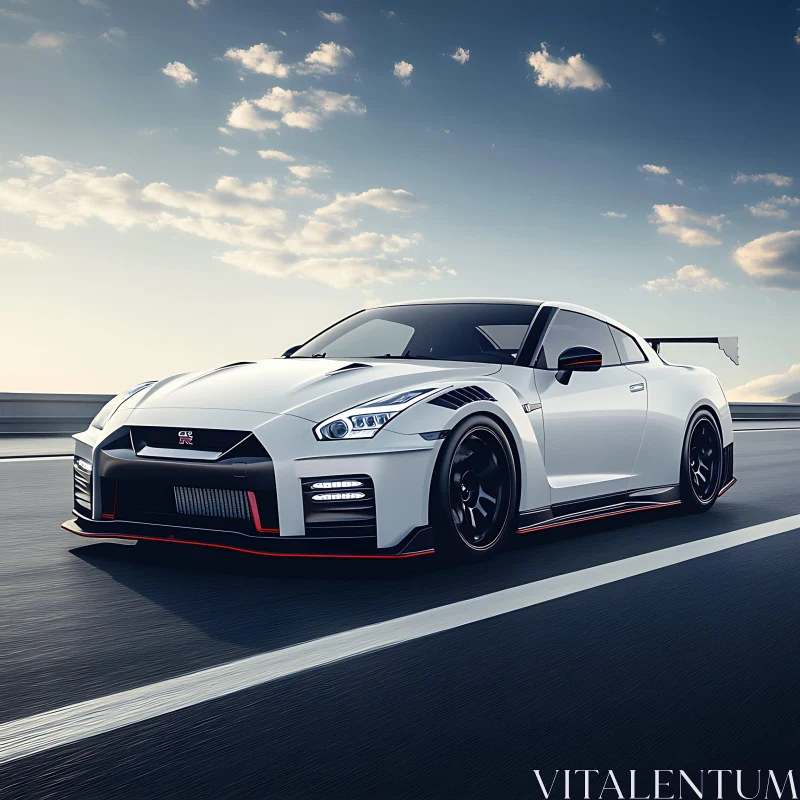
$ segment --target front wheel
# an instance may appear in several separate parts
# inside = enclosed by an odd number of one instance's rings
[[[716,501],[721,486],[722,474],[722,456],[723,452],[721,436],[715,419],[708,411],[700,410],[692,418],[686,432],[682,455],[680,491],[683,509],[690,513],[701,513],[710,509]]]
[[[518,483],[513,453],[504,430],[491,418],[483,415],[476,415],[463,420],[446,438],[438,457],[431,488],[430,511],[436,534],[436,548],[451,560],[476,561],[485,558],[498,550],[515,527],[518,505]]]

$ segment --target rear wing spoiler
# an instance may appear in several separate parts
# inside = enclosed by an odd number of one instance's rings
[[[664,343],[703,343],[716,344],[723,352],[735,365],[739,366],[739,360],[738,337],[734,336],[732,337],[663,337],[653,338],[645,337],[645,339],[652,348],[658,353],[660,352],[660,345]]]

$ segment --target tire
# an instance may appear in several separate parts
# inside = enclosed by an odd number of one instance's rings
[[[437,551],[449,561],[474,562],[488,558],[502,547],[516,526],[519,502],[517,471],[514,455],[505,432],[493,419],[484,415],[474,415],[464,420],[453,429],[444,442],[438,456],[431,486],[430,516],[435,532]]]
[[[703,513],[709,510],[714,504],[721,488],[722,474],[722,457],[723,451],[721,435],[717,422],[710,412],[701,409],[693,415],[687,427],[682,450],[680,491],[682,508],[686,513]]]

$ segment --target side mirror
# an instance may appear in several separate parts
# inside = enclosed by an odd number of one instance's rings
[[[296,345],[289,348],[282,354],[281,358],[287,358],[294,354],[298,350],[303,346],[301,345]]]
[[[593,372],[599,370],[602,365],[602,353],[592,348],[581,346],[575,346],[565,349],[560,355],[558,361],[558,370],[555,377],[561,384],[568,385],[572,372]]]

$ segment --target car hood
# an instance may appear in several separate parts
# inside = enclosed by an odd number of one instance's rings
[[[368,359],[359,360],[322,358],[289,358],[230,365],[203,372],[180,375],[160,381],[141,394],[133,409],[181,408],[223,409],[295,415],[317,422],[352,407],[390,393],[428,385],[445,387],[456,381],[490,375],[499,371],[501,365],[457,362]]]

